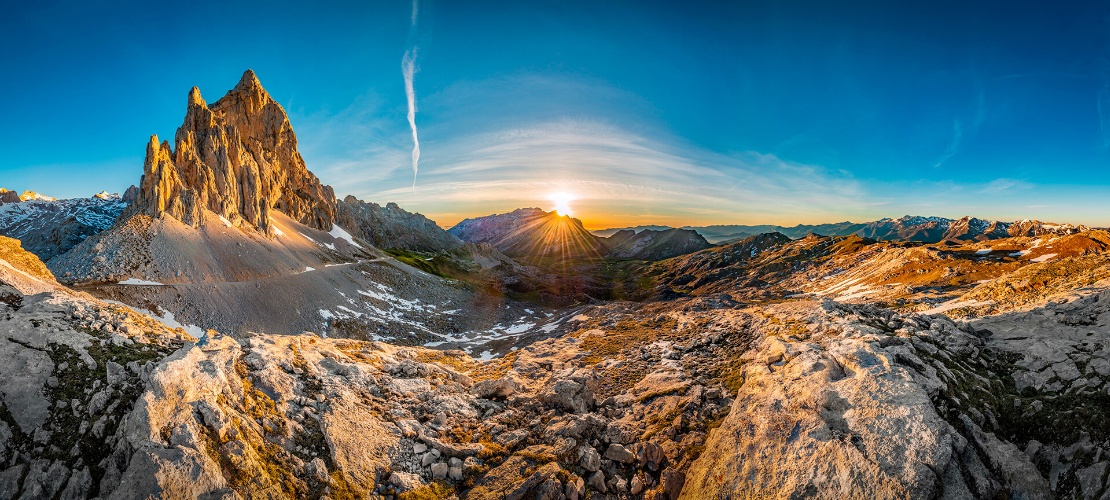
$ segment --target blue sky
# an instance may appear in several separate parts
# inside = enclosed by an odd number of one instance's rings
[[[10,6],[0,24],[5,73],[0,89],[7,98],[0,124],[0,186],[70,198],[138,183],[146,140],[152,132],[170,139],[183,116],[188,88],[197,85],[210,103],[235,84],[244,69],[253,67],[267,89],[288,110],[309,167],[338,192],[381,203],[393,201],[447,225],[466,217],[532,206],[550,208],[552,193],[570,193],[572,210],[591,227],[640,224],[791,223],[873,219],[907,214],[1045,219],[1110,226],[1110,32],[1110,6],[1103,2],[640,2],[450,2],[422,0],[414,22],[411,2],[308,2],[152,4],[67,2]],[[416,50],[414,85],[422,156],[414,190],[402,59],[407,50]]]

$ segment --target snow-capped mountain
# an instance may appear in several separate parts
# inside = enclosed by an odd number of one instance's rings
[[[26,190],[26,193],[34,193],[22,202],[0,204],[0,234],[21,240],[23,247],[46,261],[69,250],[90,236],[109,228],[127,205],[118,194],[99,193],[93,197],[57,200]]]

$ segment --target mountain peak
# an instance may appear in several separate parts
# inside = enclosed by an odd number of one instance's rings
[[[206,103],[202,96],[198,87],[195,86],[191,88],[188,97],[187,106],[196,106],[207,107]]]
[[[190,89],[185,118],[176,133],[173,147],[153,136],[148,145],[143,177],[133,210],[155,216],[165,213],[187,224],[198,225],[204,219],[200,210],[209,210],[231,221],[241,221],[271,235],[270,210],[277,210],[311,227],[330,231],[335,215],[335,197],[332,188],[322,185],[317,177],[309,171],[297,149],[297,140],[287,115],[262,87],[253,71],[247,70],[237,85],[222,98],[207,107],[197,87]]]
[[[255,73],[251,68],[244,71],[244,72],[239,82],[234,88],[234,90],[260,89],[264,91],[260,81]]]

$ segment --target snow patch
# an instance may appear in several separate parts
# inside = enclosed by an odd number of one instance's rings
[[[983,255],[990,254],[993,250],[989,248],[985,248],[976,251],[975,254],[979,255]]]
[[[529,330],[535,326],[535,323],[522,323],[514,325],[508,327],[503,330],[505,334],[513,335],[523,333]]]
[[[134,278],[130,278],[120,282],[117,284],[126,285],[136,285],[159,286],[164,286],[164,284],[159,282],[145,280]]]
[[[349,233],[336,224],[333,224],[333,228],[328,234],[332,236],[333,238],[346,240],[350,244],[356,248],[363,249],[363,247],[357,243]],[[334,250],[334,247],[331,248]]]
[[[1037,263],[1045,262],[1052,259],[1058,255],[1055,253],[1048,253],[1050,254],[1045,254],[1029,260]]]
[[[495,358],[495,356],[489,350],[485,350],[480,353],[475,359],[482,361],[489,361]]]

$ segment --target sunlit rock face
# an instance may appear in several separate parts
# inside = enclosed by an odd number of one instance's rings
[[[268,94],[252,71],[247,70],[238,84],[222,98],[208,106],[195,86],[189,93],[187,111],[183,125],[176,132],[174,147],[153,135],[147,146],[143,177],[136,197],[135,212],[155,216],[165,213],[195,227],[201,220],[201,209],[207,209],[237,224],[245,223],[271,235],[270,216],[273,209],[311,227],[329,231],[335,218],[335,196],[331,187],[322,185],[317,177],[308,171],[297,147],[297,139],[284,109]]]

